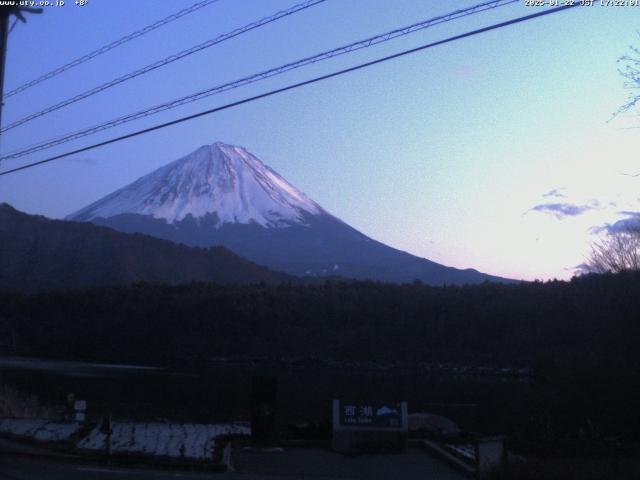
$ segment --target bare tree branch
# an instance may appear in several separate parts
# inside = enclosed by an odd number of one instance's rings
[[[631,110],[640,103],[640,48],[629,46],[629,52],[618,59],[618,63],[621,65],[618,70],[621,76],[625,79],[624,84],[625,89],[630,90],[628,97],[627,102],[623,105],[614,113],[612,118]]]
[[[592,244],[592,250],[590,256],[586,262],[588,270],[595,273],[602,273],[611,272],[616,273],[628,270],[640,270],[640,228],[632,228],[630,227],[623,230],[606,233],[603,237]]]

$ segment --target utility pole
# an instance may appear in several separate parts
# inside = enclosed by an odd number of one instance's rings
[[[4,95],[4,85],[5,67],[7,44],[10,27],[9,26],[9,20],[12,15],[24,23],[27,21],[23,15],[24,12],[38,14],[43,12],[41,8],[20,7],[16,5],[11,6],[0,6],[0,128],[2,124],[2,108],[4,104],[2,98]]]
[[[4,79],[7,43],[9,30],[9,18],[12,12],[15,7],[2,6],[0,12],[0,85],[0,128],[2,125],[2,108],[4,104],[2,98],[4,94]]]

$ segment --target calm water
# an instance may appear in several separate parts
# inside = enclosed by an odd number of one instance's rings
[[[272,367],[217,366],[200,373],[177,372],[158,368],[120,365],[111,365],[10,358],[0,358],[0,381],[16,386],[48,403],[63,405],[70,392],[78,399],[87,399],[89,417],[97,418],[108,413],[120,418],[133,418],[143,420],[166,419],[200,422],[208,422],[250,419],[251,380],[254,375],[275,375],[277,379],[278,416],[283,425],[302,420],[329,421],[332,399],[370,400],[377,399],[408,401],[410,412],[426,411],[443,414],[455,420],[463,429],[488,433],[502,430],[501,415],[512,401],[527,392],[527,383],[492,379],[428,374],[422,370],[352,370],[317,368],[279,369]]]

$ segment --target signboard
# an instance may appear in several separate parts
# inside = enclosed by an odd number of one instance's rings
[[[339,425],[343,427],[372,427],[378,429],[397,429],[402,427],[403,423],[403,415],[402,402],[383,402],[379,401],[371,402],[359,402],[339,401]]]
[[[370,451],[401,451],[406,447],[408,435],[408,426],[407,403],[398,401],[355,401],[333,400],[333,431],[332,448],[336,451],[344,453]]]
[[[73,413],[72,417],[74,421],[78,422],[83,423],[87,421],[87,417],[86,413],[87,409],[87,404],[86,400],[80,400],[76,399],[71,393],[68,397],[69,400],[73,400]]]

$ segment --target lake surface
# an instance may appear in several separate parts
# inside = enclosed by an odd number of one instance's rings
[[[252,377],[259,375],[277,376],[277,408],[279,420],[283,425],[305,420],[329,422],[332,402],[334,398],[356,400],[403,400],[408,402],[410,412],[430,412],[442,414],[453,419],[465,430],[491,433],[503,431],[502,414],[512,401],[525,394],[530,386],[525,382],[506,378],[448,375],[413,369],[288,368],[272,366],[217,365],[196,373],[176,371],[149,366],[99,364],[9,357],[0,357],[0,382],[14,385],[26,393],[35,394],[44,402],[64,406],[69,393],[87,401],[89,418],[97,419],[109,413],[119,418],[142,420],[170,419],[175,421],[208,422],[246,420],[250,418]]]

